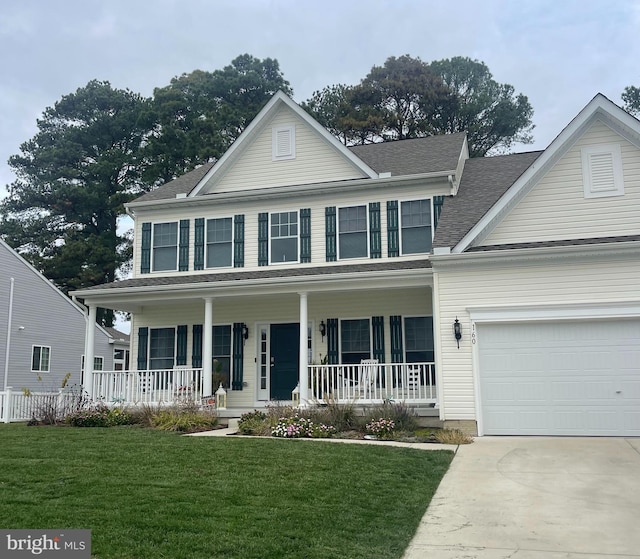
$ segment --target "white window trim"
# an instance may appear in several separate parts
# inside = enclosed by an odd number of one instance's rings
[[[151,330],[169,329],[173,329],[174,333],[174,354],[173,358],[174,364],[170,369],[155,369],[158,370],[172,370],[175,365],[177,354],[177,331],[177,325],[168,325],[164,326],[148,326],[147,353],[147,370],[155,370],[150,368],[151,354],[150,352],[151,348]]]
[[[621,154],[621,149],[619,144],[599,144],[597,145],[586,146],[581,149],[582,170],[584,193],[584,198],[596,198],[620,196],[624,195],[624,185]],[[613,183],[611,188],[594,190],[593,180],[591,169],[591,158],[596,155],[611,155],[612,161]]]
[[[30,363],[31,372],[40,373],[49,373],[51,370],[51,346],[37,345],[33,343],[30,357],[31,365]],[[39,366],[40,368],[36,370],[33,369],[33,361],[34,351],[36,347],[41,349],[46,348],[49,350],[48,369],[44,370],[42,368],[42,351],[40,354],[40,359]]]
[[[422,197],[418,198],[398,199],[398,223],[399,239],[398,239],[400,255],[405,256],[411,256],[421,254],[429,254],[431,251],[416,253],[409,253],[405,254],[403,251],[403,236],[402,213],[402,202],[412,202],[416,201],[429,200],[430,204],[430,224],[432,247],[433,249],[433,241],[435,232],[434,221],[434,202],[433,197]]]
[[[272,161],[290,160],[295,159],[296,155],[295,125],[287,125],[285,126],[274,126],[272,129]],[[281,132],[289,132],[289,150],[285,153],[279,153],[278,148],[278,137]]]
[[[93,370],[104,371],[104,362],[105,364],[104,356],[100,356],[96,355],[94,357],[94,363],[92,371]],[[95,361],[97,360],[101,360],[102,364],[102,368],[100,369],[96,369],[95,366]],[[81,358],[81,370],[84,371],[85,357],[84,353]],[[121,361],[124,363],[124,360]]]
[[[300,238],[301,226],[300,209],[296,209],[292,210],[269,211],[268,232],[268,243],[269,265],[288,265],[300,263]],[[284,262],[280,261],[273,261],[273,257],[272,242],[273,238],[271,233],[272,217],[275,214],[281,214],[283,213],[297,213],[297,228],[298,232],[296,237],[297,241],[296,258],[297,259]],[[280,238],[294,238],[292,237],[277,237]]]
[[[234,256],[235,234],[235,225],[233,216],[223,216],[221,217],[212,217],[206,218],[204,223],[205,229],[204,254],[204,261],[205,269],[209,269],[213,270],[217,269],[232,268],[234,267]],[[207,266],[207,259],[208,237],[208,221],[217,219],[231,219],[231,262],[229,266]]]
[[[337,260],[347,260],[370,259],[370,218],[369,205],[366,203],[350,204],[336,207],[336,248]],[[359,207],[361,206],[365,206],[366,226],[366,255],[355,257],[342,257],[340,253],[340,209],[355,207]]]
[[[180,226],[179,221],[164,221],[162,222],[152,223],[151,242],[151,256],[150,269],[152,273],[163,273],[167,272],[178,271],[179,263],[179,256],[180,234]],[[155,226],[160,225],[169,224],[174,222],[177,226],[176,242],[175,246],[176,256],[176,265],[174,269],[155,270],[155,248],[156,248],[154,240]]]

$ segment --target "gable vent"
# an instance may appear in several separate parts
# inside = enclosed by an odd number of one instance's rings
[[[280,127],[274,127],[272,133],[272,144],[273,152],[272,154],[273,160],[295,159],[295,126],[282,126]]]
[[[584,189],[585,198],[620,196],[624,194],[624,185],[622,177],[622,169],[620,145],[607,145],[591,146],[583,148],[581,153]]]

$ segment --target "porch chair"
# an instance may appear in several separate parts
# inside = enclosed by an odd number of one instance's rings
[[[363,359],[359,362],[361,366],[359,371],[358,388],[365,394],[369,393],[370,395],[374,392],[379,371],[379,359]]]

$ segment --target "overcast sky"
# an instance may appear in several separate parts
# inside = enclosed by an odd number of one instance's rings
[[[526,94],[534,109],[534,145],[516,147],[516,152],[544,148],[598,91],[620,105],[620,95],[626,85],[640,86],[640,1],[626,0],[456,0],[355,0],[0,0],[0,197],[13,176],[6,162],[36,131],[36,120],[45,108],[93,79],[109,80],[114,87],[127,88],[150,97],[154,88],[167,85],[172,77],[198,69],[212,71],[223,67],[240,54],[276,58],[298,101],[306,100],[314,91],[335,83],[356,84],[375,65],[382,65],[389,56],[411,55],[429,61],[464,55],[485,62],[498,82],[512,84],[517,92]]]

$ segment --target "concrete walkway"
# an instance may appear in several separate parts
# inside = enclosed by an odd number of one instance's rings
[[[481,437],[470,445],[460,446],[452,464],[442,481],[403,559],[617,559],[640,558],[640,439],[603,438]]]

